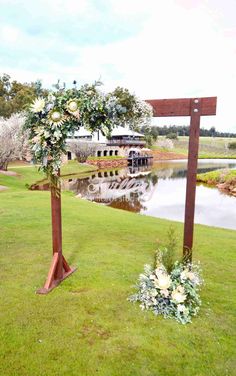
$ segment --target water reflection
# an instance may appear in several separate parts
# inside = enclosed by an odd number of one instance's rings
[[[95,172],[90,176],[84,179],[71,179],[63,182],[63,188],[71,190],[80,197],[116,208],[152,216],[174,220],[183,221],[184,217],[184,213],[186,182],[187,161],[164,161],[151,166],[131,167],[118,170],[101,171]],[[196,207],[195,222],[209,225],[236,229],[236,198],[225,195],[216,189],[198,185],[196,195]],[[200,160],[198,167],[198,173],[206,172],[218,169],[232,168],[236,168],[236,161],[228,160]]]
[[[99,171],[94,173],[91,176],[84,179],[70,179],[62,182],[62,189],[68,189],[74,192],[78,197],[82,197],[92,201],[105,204],[114,207],[135,212],[140,212],[141,210],[145,210],[144,202],[150,200],[154,186],[158,183],[158,178],[156,175],[152,175],[152,171],[146,166],[141,167],[129,167],[124,169],[104,171]]]

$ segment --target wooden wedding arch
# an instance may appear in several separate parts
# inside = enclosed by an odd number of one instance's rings
[[[190,116],[190,129],[188,155],[187,180],[185,206],[184,234],[183,241],[183,254],[186,260],[191,261],[192,253],[194,226],[195,200],[196,190],[196,182],[199,142],[200,126],[201,116],[209,116],[216,115],[216,111],[217,97],[206,97],[202,98],[166,99],[154,99],[146,100],[153,108],[153,117],[165,117]],[[37,293],[42,294],[46,294],[58,285],[62,281],[75,271],[76,269],[69,266],[64,257],[62,251],[62,232],[61,209],[61,195],[52,186],[51,191],[51,205],[52,227],[52,234],[53,256],[47,279],[43,288],[39,289]]]

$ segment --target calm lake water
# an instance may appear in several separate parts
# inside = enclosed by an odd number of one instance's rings
[[[78,196],[89,200],[98,202],[112,207],[161,218],[179,221],[184,221],[185,194],[186,186],[186,177],[187,161],[164,161],[154,165],[137,168],[127,168],[118,170],[100,171],[92,173],[89,177],[82,179],[71,179],[63,183],[65,188],[74,191]],[[198,184],[196,194],[195,224],[197,223],[226,228],[236,229],[236,198],[222,193],[216,188],[211,188]],[[198,166],[198,173],[219,169],[236,168],[236,161],[232,160],[200,160]]]

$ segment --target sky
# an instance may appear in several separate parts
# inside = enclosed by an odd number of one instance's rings
[[[117,86],[126,87],[143,99],[153,99],[218,96],[217,117],[202,117],[201,124],[205,127],[215,126],[217,130],[236,131],[236,0],[64,0],[0,0],[0,74],[7,73],[13,78],[24,83],[41,79],[45,87],[50,87],[59,79],[70,87],[74,79],[79,85],[86,82],[91,83],[100,78],[104,84],[104,91],[112,90]],[[189,124],[189,118],[155,118],[152,124]]]

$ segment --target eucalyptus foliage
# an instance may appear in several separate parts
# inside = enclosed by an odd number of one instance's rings
[[[142,101],[132,94],[126,89],[117,88],[113,93],[106,94],[99,90],[100,82],[91,85],[85,84],[79,90],[75,87],[71,89],[60,88],[58,84],[57,90],[43,97],[37,97],[29,108],[26,115],[25,128],[29,130],[31,149],[35,162],[39,164],[42,171],[45,172],[51,183],[57,186],[59,181],[58,173],[61,165],[61,160],[62,154],[66,152],[67,138],[73,136],[73,134],[81,126],[92,132],[99,130],[108,137],[116,126],[121,125],[127,125],[131,128],[136,128],[144,123],[150,123],[152,115],[152,109],[147,103]]]

